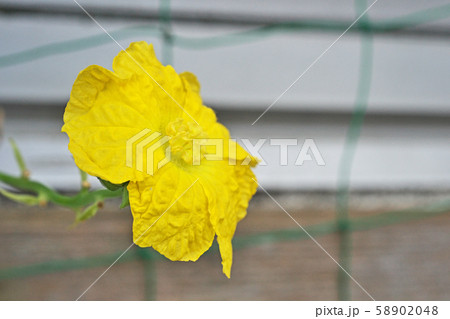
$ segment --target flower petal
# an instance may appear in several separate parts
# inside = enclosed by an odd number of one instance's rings
[[[74,83],[70,99],[65,110],[63,132],[67,133],[70,139],[69,148],[73,155],[76,163],[81,169],[92,175],[100,177],[113,183],[122,183],[130,180],[137,181],[145,179],[145,174],[133,168],[126,165],[126,149],[128,140],[145,129],[165,134],[165,128],[173,119],[181,117],[184,111],[173,99],[184,102],[186,95],[185,89],[180,78],[173,69],[162,66],[156,59],[151,45],[131,44],[128,50],[132,53],[121,52],[115,60],[115,68],[119,71],[115,73],[98,66],[90,66],[81,72]],[[137,60],[148,68],[145,74],[127,54],[135,55]],[[155,83],[155,77],[159,82]],[[126,73],[132,71],[137,73]]]
[[[228,278],[230,276],[232,261],[232,241],[236,228],[238,222],[245,217],[249,201],[256,191],[257,186],[256,179],[248,165],[243,166],[239,165],[230,165],[226,160],[214,162],[212,161],[203,163],[201,170],[199,170],[200,181],[208,198],[211,222],[217,235],[220,251],[222,258],[223,271]]]
[[[182,110],[185,100],[184,86],[180,77],[171,65],[163,66],[157,58],[152,44],[148,44],[144,41],[130,43],[129,47],[125,51],[121,51],[113,60],[113,69],[115,73],[122,77],[126,78],[139,77],[140,79],[145,78],[152,83],[153,86],[158,87],[158,91],[160,97],[164,97],[164,104],[160,101],[160,106],[163,105],[166,110],[166,112],[171,110],[167,109],[168,104],[172,108],[177,107],[178,111]],[[172,115],[172,119],[176,117]]]
[[[201,185],[194,175],[188,173],[178,167],[173,163],[169,163],[160,170],[152,183],[148,180],[141,182],[130,182],[128,186],[130,204],[134,219],[133,224],[133,237],[136,244],[142,247],[152,247],[171,260],[195,261],[210,247],[214,238],[214,230],[211,224],[208,209],[208,201]]]
[[[202,127],[204,131],[208,133],[208,130],[213,126],[217,125],[217,120],[215,112],[210,108],[203,105],[202,100],[200,94],[200,85],[195,75],[189,72],[185,72],[180,74],[180,76],[184,86],[186,95],[184,107],[185,112],[183,115],[183,119],[189,122],[194,122]]]
[[[70,139],[69,148],[78,167],[90,174],[117,184],[132,180],[140,180],[144,179],[144,174],[131,167],[126,166],[126,153],[127,141],[145,128],[156,130],[160,129],[160,123],[144,114],[150,109],[158,109],[155,97],[145,100],[145,95],[151,95],[152,88],[148,86],[147,91],[141,89],[141,84],[136,81],[125,81],[106,69],[98,66],[91,66],[81,72],[74,84],[70,99],[66,108],[64,119],[65,123],[61,131],[67,133]]]
[[[200,93],[200,89],[201,87],[199,82],[196,76],[193,74],[189,72],[184,72],[180,74],[180,77],[185,81],[186,81],[192,91],[199,94]]]

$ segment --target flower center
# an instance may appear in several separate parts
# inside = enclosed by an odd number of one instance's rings
[[[177,118],[177,119],[169,123],[166,128],[166,133],[170,138],[169,142],[171,150],[172,159],[179,160],[192,164],[193,160],[193,141],[196,139],[202,139],[207,138],[207,134],[202,130],[201,126],[193,122],[187,122],[181,118]],[[203,153],[202,149],[199,150]]]

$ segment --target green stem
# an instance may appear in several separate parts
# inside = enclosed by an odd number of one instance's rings
[[[80,208],[85,206],[108,198],[121,197],[123,193],[121,189],[114,191],[107,190],[83,191],[73,196],[63,195],[38,182],[25,179],[21,177],[17,177],[0,172],[0,181],[19,190],[34,193],[57,205],[75,209]]]
[[[11,146],[13,150],[14,156],[17,163],[21,172],[22,177],[28,180],[30,173],[27,168],[25,162],[21,153],[14,139],[10,138],[9,141]]]

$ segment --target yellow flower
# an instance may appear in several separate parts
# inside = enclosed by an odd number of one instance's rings
[[[164,66],[157,60],[152,45],[144,42],[135,42],[125,51],[120,52],[113,62],[113,72],[96,65],[84,69],[76,79],[65,111],[63,131],[70,137],[69,148],[77,165],[83,170],[92,175],[116,184],[128,182],[129,199],[133,218],[133,241],[141,247],[152,247],[171,260],[195,261],[211,246],[216,234],[222,258],[223,271],[229,278],[232,264],[232,239],[238,222],[245,217],[248,203],[258,186],[250,167],[258,162],[230,138],[228,130],[216,120],[214,111],[203,105],[200,95],[200,86],[195,76],[187,72],[179,74],[170,66]],[[141,160],[142,167],[150,167],[151,174],[135,165],[127,165],[128,141],[142,142],[146,132],[151,132],[168,141],[154,151],[152,161],[145,157]],[[201,145],[196,149],[196,141],[219,141],[221,145]],[[165,165],[157,166],[168,154],[170,159]],[[139,160],[137,152],[131,160]]]

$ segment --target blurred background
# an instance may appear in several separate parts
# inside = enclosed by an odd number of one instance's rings
[[[287,166],[280,161],[280,148],[266,141],[258,152],[267,164],[254,169],[260,183],[273,198],[260,189],[252,201],[246,218],[239,224],[234,242],[235,255],[231,281],[223,277],[216,245],[196,263],[170,262],[151,249],[132,249],[82,297],[88,300],[370,300],[370,296],[341,270],[279,206],[285,208],[376,300],[449,300],[450,189],[450,1],[433,0],[379,0],[355,24],[351,24],[375,1],[296,1],[292,0],[270,1],[80,1],[80,5],[125,48],[133,41],[153,42],[158,57],[165,64],[171,64],[178,72],[191,71],[200,79],[204,104],[212,107],[236,140],[247,139],[254,145],[259,139],[286,138],[298,140],[298,145],[289,146]],[[121,48],[72,0],[1,1],[0,6],[0,151],[0,171],[12,174],[19,171],[7,139],[13,136],[21,150],[34,179],[68,194],[79,191],[79,173],[67,149],[68,138],[60,132],[63,111],[76,75],[88,65],[96,64],[109,68]],[[54,207],[25,207],[1,197],[0,202],[0,300],[74,300],[131,244],[131,215],[128,209],[119,210],[117,201],[112,200],[92,219],[72,228],[74,216],[70,210]],[[294,164],[305,139],[313,139],[325,162],[324,167],[311,160],[300,166]],[[93,187],[101,187],[92,177]],[[269,111],[259,117],[275,101]]]

